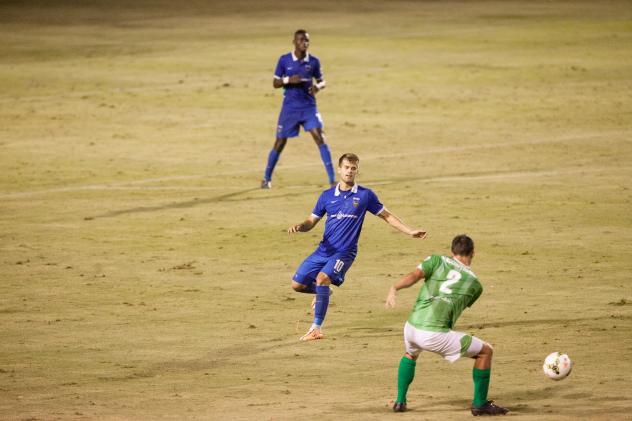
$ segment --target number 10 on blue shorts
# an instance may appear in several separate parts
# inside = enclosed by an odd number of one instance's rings
[[[338,253],[328,256],[324,256],[315,251],[304,260],[297,270],[293,277],[293,280],[304,285],[309,285],[315,282],[319,272],[325,273],[331,280],[334,285],[339,286],[344,282],[345,274],[353,263],[356,256],[356,253]]]

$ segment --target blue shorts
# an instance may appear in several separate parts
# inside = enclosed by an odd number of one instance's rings
[[[320,128],[321,130],[324,126],[322,119],[316,107],[303,110],[288,110],[282,108],[278,121],[276,137],[279,138],[289,138],[298,136],[301,124],[306,132],[315,128]]]
[[[344,282],[344,278],[346,273],[353,263],[356,256],[356,252],[351,252],[336,253],[330,256],[326,257],[314,252],[304,260],[297,270],[293,277],[293,280],[304,285],[309,285],[316,282],[316,278],[319,272],[325,273],[331,280],[334,285],[339,286]]]

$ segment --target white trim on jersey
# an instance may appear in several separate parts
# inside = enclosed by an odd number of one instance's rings
[[[306,52],[306,56],[304,57],[302,61],[306,61],[305,62],[309,61],[309,57],[310,57],[308,52]],[[291,52],[291,53],[293,60],[294,61],[298,61],[298,59],[294,53],[294,51]]]
[[[341,192],[339,189],[340,182],[336,186],[334,196],[340,196]],[[351,189],[352,194],[353,193],[357,193],[358,189],[358,184],[354,184]]]
[[[322,217],[317,215],[313,213],[312,212],[311,216],[319,220],[323,218]]]

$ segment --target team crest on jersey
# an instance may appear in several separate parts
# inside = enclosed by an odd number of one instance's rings
[[[360,198],[358,197],[354,197],[353,200],[353,205],[356,209],[359,206],[360,202]]]
[[[311,64],[310,66],[309,64],[305,66],[305,70],[310,71],[311,69]]]

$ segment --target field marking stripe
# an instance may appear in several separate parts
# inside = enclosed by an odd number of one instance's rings
[[[362,185],[373,186],[390,185],[399,183],[418,182],[435,183],[461,181],[473,181],[496,180],[549,176],[559,176],[575,174],[620,172],[622,168],[605,168],[601,167],[595,168],[575,167],[566,169],[533,171],[526,170],[501,172],[502,173],[470,174],[428,177],[424,176],[386,180],[367,181]],[[216,191],[226,191],[226,187],[208,187],[200,186],[196,187],[170,186],[141,186],[137,187],[126,185],[103,185],[101,186],[85,186],[79,189],[73,188],[62,188],[48,191],[15,193],[7,195],[0,195],[0,198],[10,198],[30,197],[41,194],[76,191],[129,190],[133,191],[142,190],[150,190],[161,191],[168,190],[205,192]],[[292,185],[283,187],[283,190],[297,190],[319,187],[318,185]],[[624,168],[632,171],[632,166]],[[134,183],[138,186],[142,183]]]
[[[0,193],[0,198],[7,199],[26,197],[32,197],[44,194],[72,192],[96,190],[122,190],[132,186],[153,183],[178,180],[190,180],[219,177],[260,172],[260,169],[247,169],[249,170],[231,171],[217,174],[197,175],[188,175],[159,177],[116,183],[61,187],[41,190],[7,193]],[[449,146],[432,148],[421,151],[400,153],[387,155],[371,156],[362,159],[362,161],[370,161],[413,156],[455,152],[480,149],[497,148],[554,143],[561,143],[576,140],[586,140],[608,136],[600,132],[599,134],[591,134],[567,136],[555,139],[548,139],[490,144],[484,144],[457,146]],[[316,163],[278,166],[286,169],[322,166],[321,162]],[[207,187],[209,191],[226,189]]]

